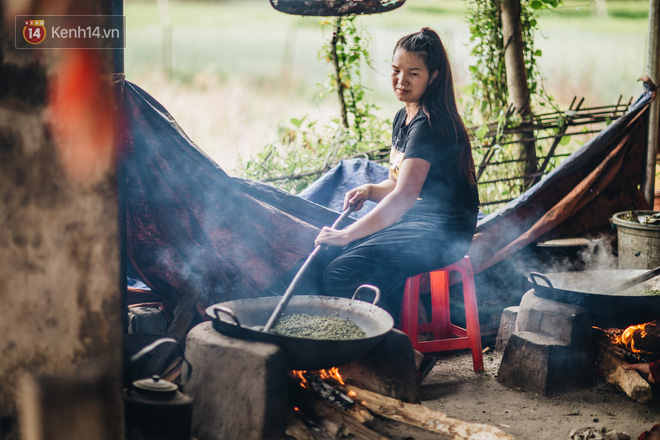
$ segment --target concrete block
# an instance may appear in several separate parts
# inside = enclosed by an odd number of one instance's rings
[[[531,332],[514,332],[510,337],[504,352],[498,373],[498,381],[509,387],[516,387],[546,395],[570,389],[593,385],[594,381],[594,357],[591,352],[561,342],[554,338]]]
[[[517,306],[512,306],[504,309],[501,315],[496,341],[495,350],[498,351],[503,351],[510,337],[514,333],[519,307]]]
[[[588,310],[576,305],[563,303],[538,297],[531,289],[522,298],[518,310],[514,332],[510,336],[505,348],[498,374],[498,380],[507,386],[518,387],[543,394],[549,394],[559,391],[593,384],[595,355],[591,337],[593,320]]]
[[[199,440],[219,440],[229,439],[258,440],[272,438],[283,438],[288,409],[288,366],[283,352],[277,345],[241,340],[224,336],[213,329],[211,322],[204,322],[193,328],[188,334],[185,353],[193,368],[191,379],[184,387],[184,392],[192,398],[194,402],[192,435]]]
[[[360,359],[339,367],[340,373],[345,382],[375,392],[407,402],[420,403],[419,373],[415,365],[413,349],[409,337],[400,331],[393,328],[377,346]]]
[[[533,290],[529,290],[522,297],[516,321],[515,332],[532,332],[547,336],[567,345],[580,345],[591,346],[590,336],[592,331],[593,319],[590,313],[585,308],[575,305],[546,299],[536,296]]]
[[[158,309],[154,307],[132,307],[128,309],[128,334],[135,335],[139,334],[150,335],[160,335],[166,333],[169,325],[167,320],[162,312]]]

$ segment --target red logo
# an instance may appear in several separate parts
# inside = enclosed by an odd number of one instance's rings
[[[45,20],[25,20],[24,25],[23,31],[23,35],[26,41],[31,44],[38,44],[45,40],[46,35]]]

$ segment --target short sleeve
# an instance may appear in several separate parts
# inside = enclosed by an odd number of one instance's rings
[[[437,134],[435,134],[429,125],[428,120],[425,116],[421,118],[417,118],[411,125],[408,136],[405,149],[405,158],[420,158],[432,163],[434,162],[435,155],[437,154]]]

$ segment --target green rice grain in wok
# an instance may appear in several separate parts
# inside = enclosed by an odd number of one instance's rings
[[[284,336],[320,340],[349,340],[366,338],[366,333],[356,324],[349,320],[336,317],[312,315],[301,313],[299,314],[292,314],[281,317],[277,323],[273,328],[274,332]]]

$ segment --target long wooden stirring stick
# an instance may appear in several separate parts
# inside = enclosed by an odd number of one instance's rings
[[[263,330],[265,332],[269,332],[279,319],[293,294],[295,288],[303,274],[321,250],[321,245],[317,245],[307,258],[302,266],[298,271],[273,312]],[[348,207],[334,223],[331,228],[335,229],[351,214],[354,208],[353,204],[348,206]]]

